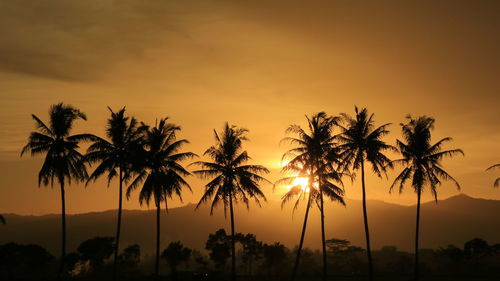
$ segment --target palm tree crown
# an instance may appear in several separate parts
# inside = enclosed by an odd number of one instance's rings
[[[342,168],[350,170],[353,175],[355,171],[360,169],[363,162],[366,161],[371,164],[373,172],[379,176],[386,172],[386,167],[391,167],[391,160],[382,153],[388,150],[396,150],[393,146],[387,144],[380,139],[389,133],[387,129],[390,123],[385,124],[375,128],[374,122],[373,118],[374,114],[368,115],[367,109],[363,108],[360,112],[356,106],[355,109],[356,116],[354,118],[344,113],[341,116],[345,125],[341,127],[343,132],[338,137],[339,142],[341,143],[338,147],[342,161]]]
[[[242,150],[242,142],[248,139],[244,136],[249,130],[232,126],[226,123],[221,136],[214,130],[216,144],[205,151],[204,155],[209,156],[214,162],[198,161],[192,164],[200,167],[203,169],[192,172],[204,178],[211,178],[211,180],[206,186],[205,192],[198,204],[197,207],[213,198],[211,206],[211,215],[214,208],[221,202],[223,202],[225,213],[229,203],[229,196],[236,202],[241,201],[249,207],[249,198],[253,198],[258,205],[260,205],[260,199],[267,200],[260,188],[260,182],[269,182],[259,174],[264,173],[269,173],[268,169],[260,165],[244,165],[244,163],[251,159],[246,151]]]
[[[311,199],[319,204],[320,196],[320,190],[333,201],[345,204],[343,198],[344,193],[342,179],[345,174],[337,171],[336,166],[340,165],[338,152],[335,141],[336,137],[331,134],[335,125],[337,125],[338,117],[328,117],[324,111],[316,114],[311,118],[307,117],[309,133],[297,125],[291,125],[286,131],[287,134],[296,134],[296,137],[285,137],[281,142],[287,142],[296,146],[285,153],[282,158],[282,161],[289,161],[282,169],[282,173],[293,175],[278,180],[277,184],[288,184],[298,177],[308,177],[309,180],[307,193],[301,186],[293,186],[282,198],[282,206],[293,198],[297,197],[294,207],[294,211],[301,200],[306,198],[306,195],[310,193]]]
[[[405,184],[409,179],[416,193],[422,192],[425,185],[429,185],[432,194],[437,201],[437,188],[441,183],[441,179],[453,181],[459,190],[460,186],[456,180],[444,170],[439,162],[445,157],[451,157],[457,154],[464,154],[461,149],[446,150],[442,150],[443,144],[452,140],[450,137],[443,138],[434,144],[431,144],[431,130],[433,129],[435,120],[432,118],[424,116],[414,119],[408,116],[409,122],[405,124],[401,124],[404,142],[398,139],[396,142],[397,148],[403,158],[392,161],[393,164],[403,165],[404,169],[395,179],[391,187],[391,191],[399,182],[399,189],[401,193]]]
[[[109,141],[100,137],[96,137],[93,143],[88,149],[84,159],[91,163],[99,162],[99,164],[89,177],[88,181],[97,179],[105,173],[108,173],[108,183],[119,174],[121,168],[123,175],[120,180],[126,180],[130,179],[134,160],[134,151],[137,151],[142,142],[142,132],[145,128],[139,126],[137,121],[134,117],[130,118],[125,116],[125,107],[118,112],[114,112],[108,107],[111,113],[111,118],[107,120],[106,135]]]
[[[83,156],[78,151],[80,141],[92,140],[93,136],[89,134],[85,134],[69,135],[75,120],[80,119],[86,120],[86,115],[72,106],[60,103],[52,106],[49,111],[49,124],[47,125],[35,115],[32,116],[36,123],[37,131],[31,133],[28,142],[21,151],[21,155],[28,152],[33,156],[42,154],[46,154],[45,159],[39,174],[38,180],[39,184],[48,185],[53,185],[55,178],[60,184],[64,184],[65,180],[70,184],[72,179],[80,181],[86,179],[88,175],[85,166],[81,164]]]
[[[182,187],[192,190],[190,186],[183,178],[192,174],[181,165],[182,161],[196,156],[196,154],[189,152],[179,152],[183,145],[190,142],[184,139],[178,140],[176,134],[181,128],[171,123],[167,123],[167,118],[160,120],[155,127],[147,129],[144,136],[144,150],[140,156],[142,160],[136,159],[141,162],[135,165],[138,175],[130,185],[127,191],[127,197],[129,197],[132,191],[136,189],[139,184],[143,182],[143,186],[140,192],[139,201],[141,204],[145,203],[148,205],[152,198],[157,207],[162,202],[166,202],[167,198],[172,198],[175,194],[182,201]]]

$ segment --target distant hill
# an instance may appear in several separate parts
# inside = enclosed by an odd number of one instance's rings
[[[500,243],[500,201],[472,198],[465,195],[458,195],[441,201],[437,204],[430,202],[422,204],[421,231],[421,244],[423,248],[436,248],[450,244],[462,246],[464,242],[476,237],[481,237],[492,243]],[[258,239],[268,243],[278,241],[292,248],[298,242],[305,204],[302,204],[292,217],[291,204],[282,210],[279,202],[267,202],[260,208],[252,205],[249,212],[241,204],[235,212],[237,232],[256,234]],[[196,212],[193,204],[172,209],[167,213],[163,209],[162,215],[161,243],[164,248],[170,241],[181,240],[186,246],[202,249],[209,234],[220,228],[229,229],[229,219],[225,220],[222,207],[216,209],[213,216],[209,216],[209,205],[201,206]],[[368,207],[373,248],[379,248],[386,245],[393,245],[405,251],[413,248],[416,206],[404,206],[377,201],[368,201]],[[5,214],[8,224],[0,227],[0,244],[12,241],[20,243],[35,243],[43,246],[53,253],[58,253],[60,245],[60,215],[24,216]],[[327,238],[342,238],[350,240],[354,245],[363,246],[364,241],[361,200],[347,200],[347,207],[327,205],[326,218]],[[115,232],[116,210],[87,213],[67,216],[68,248],[73,251],[82,241],[95,236],[113,236]],[[151,252],[155,244],[155,211],[125,210],[123,214],[122,247],[136,242],[140,244],[144,252]],[[320,248],[319,212],[316,207],[311,211],[305,244],[309,248]]]

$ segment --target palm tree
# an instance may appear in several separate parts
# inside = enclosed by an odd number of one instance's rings
[[[485,170],[487,171],[491,170],[495,168],[500,168],[500,164],[496,164],[492,166],[491,166]],[[494,187],[498,187],[500,184],[500,177],[496,179],[494,183]]]
[[[399,191],[402,192],[405,183],[410,180],[413,188],[417,195],[416,233],[415,240],[414,280],[417,281],[419,277],[418,267],[419,263],[418,245],[419,241],[419,227],[421,194],[425,185],[428,185],[432,194],[437,202],[437,187],[441,184],[441,180],[449,180],[453,181],[458,189],[460,189],[458,182],[444,170],[440,162],[445,157],[451,157],[457,154],[464,154],[462,150],[458,149],[448,150],[442,151],[443,144],[452,140],[450,137],[443,138],[434,144],[431,144],[431,131],[434,127],[434,119],[426,116],[422,116],[415,119],[407,115],[408,123],[405,124],[401,123],[404,141],[396,140],[397,149],[403,158],[392,161],[393,164],[402,165],[404,168],[400,174],[396,177],[390,189],[391,191],[399,182]]]
[[[3,215],[0,215],[0,221],[2,224],[6,224],[6,221]]]
[[[307,132],[297,125],[291,125],[286,131],[287,134],[293,133],[298,137],[287,137],[282,140],[298,146],[291,149],[284,154],[282,160],[291,160],[283,167],[282,172],[295,174],[297,176],[286,177],[277,182],[280,183],[292,183],[295,177],[309,177],[307,190],[300,186],[293,186],[282,198],[282,206],[294,197],[298,197],[294,207],[294,211],[298,207],[298,203],[307,196],[307,203],[300,241],[291,279],[293,281],[297,271],[308,219],[308,215],[311,203],[315,201],[320,209],[323,259],[323,280],[327,280],[327,260],[324,218],[324,195],[335,201],[345,204],[343,200],[343,189],[332,182],[336,182],[342,185],[341,178],[342,174],[337,172],[334,165],[338,165],[338,156],[334,141],[335,137],[331,134],[333,129],[338,120],[338,117],[328,117],[324,111],[316,114],[311,118],[307,117],[309,132]]]
[[[38,176],[38,184],[49,185],[53,186],[54,178],[60,185],[62,209],[61,217],[62,221],[62,237],[61,258],[58,279],[60,279],[64,269],[64,264],[66,252],[66,231],[65,208],[65,183],[71,184],[71,180],[81,181],[85,180],[88,176],[85,166],[82,161],[83,156],[78,152],[79,142],[84,141],[92,140],[93,136],[89,134],[85,134],[69,135],[73,126],[73,122],[78,119],[86,120],[86,115],[79,110],[69,105],[59,103],[50,107],[49,114],[49,121],[48,125],[35,115],[31,115],[36,124],[36,131],[32,132],[29,137],[28,142],[21,152],[21,156],[25,153],[30,152],[32,156],[45,154],[45,159]]]
[[[244,165],[250,158],[247,151],[243,151],[242,142],[248,139],[244,136],[248,131],[247,129],[230,126],[227,122],[220,136],[214,129],[216,144],[207,149],[204,154],[209,156],[214,162],[207,162],[199,161],[192,164],[201,167],[201,170],[192,172],[204,178],[212,179],[205,187],[205,191],[196,208],[212,199],[211,210],[211,214],[213,214],[213,210],[222,200],[225,214],[228,207],[230,211],[232,250],[232,264],[231,279],[236,281],[235,243],[233,201],[236,203],[240,200],[249,208],[249,199],[253,198],[260,207],[260,199],[267,200],[260,189],[260,182],[269,182],[258,174],[269,173],[268,169],[260,165]]]
[[[141,141],[141,135],[143,128],[140,128],[135,118],[130,118],[125,116],[125,107],[115,113],[108,107],[111,113],[111,117],[107,120],[106,135],[110,141],[97,137],[96,136],[93,144],[89,147],[84,159],[90,163],[99,163],[88,179],[87,184],[92,180],[95,180],[107,172],[108,186],[114,178],[118,177],[119,187],[118,210],[118,217],[115,241],[115,248],[113,268],[113,280],[116,280],[117,265],[119,249],[122,208],[122,196],[123,182],[127,182],[131,177],[134,151],[137,151]]]
[[[172,199],[175,194],[182,202],[182,191],[183,187],[187,188],[191,191],[190,185],[185,181],[184,177],[191,175],[181,164],[182,161],[197,156],[190,152],[179,152],[183,145],[189,142],[184,139],[178,140],[176,134],[181,128],[171,123],[167,123],[167,117],[159,121],[155,127],[147,129],[144,136],[144,150],[141,156],[142,160],[135,168],[137,175],[128,188],[127,193],[127,197],[142,183],[142,188],[139,195],[139,201],[141,205],[146,202],[147,206],[152,199],[156,207],[156,224],[157,229],[156,236],[156,251],[155,274],[158,278],[160,254],[160,203],[165,202],[165,208],[168,212],[167,198]]]
[[[393,146],[387,144],[380,139],[390,132],[386,129],[390,124],[385,124],[376,128],[373,121],[374,114],[368,115],[367,109],[363,108],[360,112],[355,105],[355,112],[356,114],[354,118],[344,113],[341,116],[345,125],[340,125],[343,132],[338,137],[340,144],[338,147],[342,161],[343,170],[349,170],[354,174],[356,170],[361,170],[362,201],[367,254],[369,269],[369,281],[373,280],[373,266],[371,252],[366,200],[365,175],[365,161],[370,163],[373,171],[377,176],[381,177],[382,173],[386,173],[386,167],[391,165],[390,159],[383,154],[385,150],[396,150]]]

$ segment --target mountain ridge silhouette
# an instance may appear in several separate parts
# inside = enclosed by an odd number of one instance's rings
[[[460,246],[465,242],[475,237],[481,237],[491,243],[500,243],[500,224],[491,223],[497,220],[496,216],[500,211],[500,200],[474,198],[464,194],[459,194],[439,201],[437,205],[433,200],[422,204],[421,244],[423,248],[432,248],[445,247],[449,244]],[[305,205],[303,201],[292,217],[293,204],[288,204],[282,210],[279,201],[269,201],[262,204],[262,209],[252,204],[248,212],[243,204],[238,204],[235,211],[237,232],[257,234],[257,239],[267,243],[280,242],[292,248],[298,243]],[[190,203],[183,206],[169,209],[168,214],[163,209],[161,222],[162,228],[161,244],[164,249],[169,242],[180,240],[187,246],[203,250],[209,233],[213,233],[220,228],[228,229],[230,221],[225,219],[222,205],[214,211],[214,216],[209,216],[210,205],[202,205],[195,211],[196,204]],[[374,248],[377,249],[387,245],[395,246],[403,250],[411,250],[414,237],[415,217],[415,206],[400,205],[379,200],[368,200],[368,213]],[[60,218],[59,214],[29,215],[3,214],[9,223],[0,229],[0,244],[10,242],[38,244],[57,254],[59,248],[60,228]],[[346,199],[347,207],[327,203],[325,218],[327,239],[335,237],[349,240],[355,245],[364,247],[361,201],[354,199]],[[67,215],[69,251],[74,251],[79,244],[85,240],[97,236],[113,236],[116,222],[116,210],[101,211]],[[146,254],[154,249],[155,210],[128,210],[123,210],[123,228],[122,247],[135,243],[139,244]],[[315,206],[311,212],[305,240],[306,247],[316,249],[320,247],[319,212]]]

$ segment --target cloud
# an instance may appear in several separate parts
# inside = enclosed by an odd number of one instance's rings
[[[196,55],[213,65],[217,63],[229,67],[244,68],[238,62],[247,64],[260,59],[261,66],[267,64],[273,67],[301,56],[321,63],[309,66],[316,70],[334,59],[351,61],[342,70],[368,62],[385,63],[385,69],[400,68],[398,72],[414,77],[423,76],[431,70],[433,78],[423,83],[434,83],[438,80],[454,80],[456,76],[467,76],[479,82],[471,84],[473,89],[494,81],[499,58],[490,56],[498,48],[500,40],[495,36],[499,21],[497,16],[500,6],[497,1],[440,1],[436,3],[402,3],[397,1],[365,2],[313,0],[308,2],[288,0],[229,1],[225,0],[86,0],[78,1],[56,0],[0,0],[0,71],[20,73],[61,80],[82,81],[101,79],[124,62],[128,63],[146,59],[151,50],[171,52],[165,56],[187,69],[203,66],[203,61],[188,58]],[[309,45],[323,46],[310,55],[311,50],[301,46]],[[279,60],[280,54],[292,52],[298,55]],[[366,77],[372,73],[360,73]]]
[[[175,23],[173,15],[178,7],[167,1],[150,1],[132,0],[128,1],[94,0],[76,1],[54,0],[35,1],[23,0],[0,0],[0,71],[20,73],[63,80],[89,80],[98,79],[122,60],[131,59],[140,59],[143,53],[161,43],[181,37],[186,37]]]

